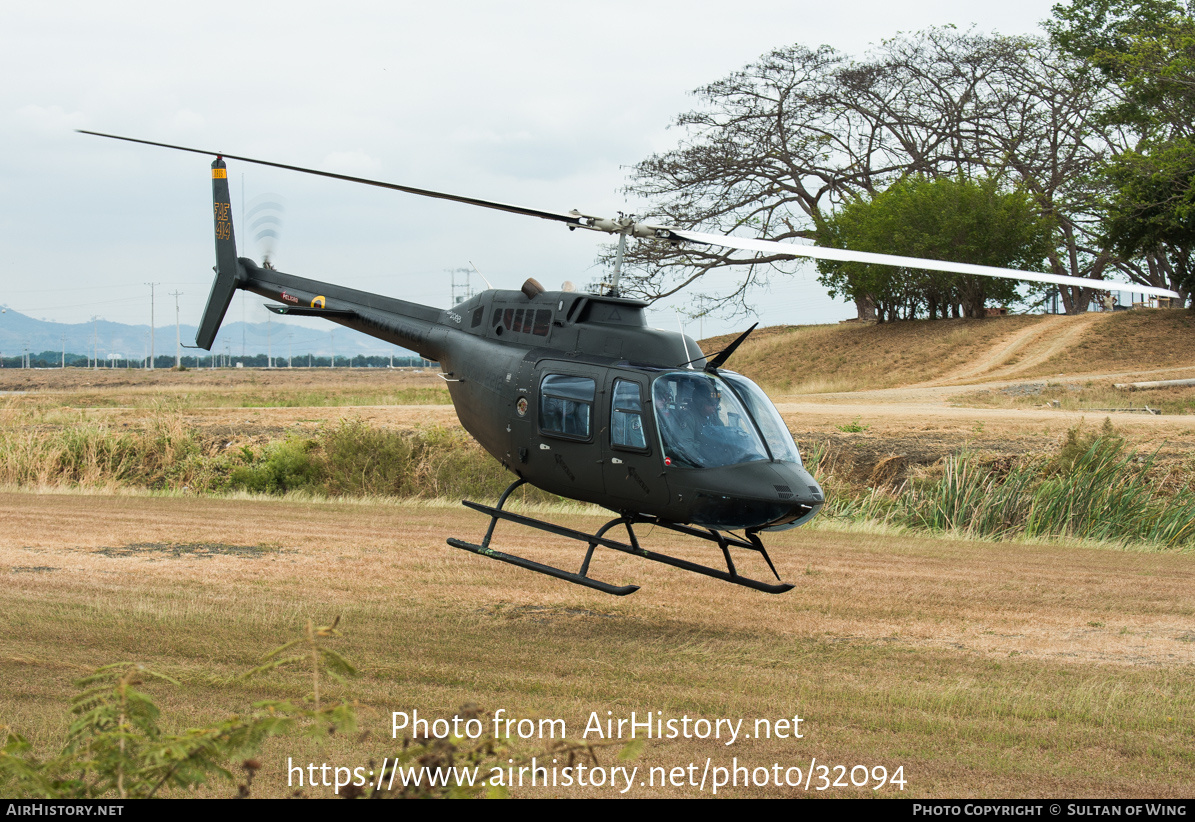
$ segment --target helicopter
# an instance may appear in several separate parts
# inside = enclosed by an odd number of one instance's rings
[[[646,302],[619,295],[618,280],[628,237],[674,243],[696,243],[793,256],[891,265],[1091,287],[1088,279],[704,233],[616,218],[536,209],[207,150],[82,130],[86,134],[211,156],[216,274],[196,335],[196,347],[209,351],[237,289],[274,300],[265,307],[279,315],[318,317],[408,349],[439,363],[461,425],[515,478],[493,506],[466,500],[462,504],[491,518],[480,544],[448,537],[449,546],[620,597],[636,592],[638,585],[616,585],[592,577],[588,571],[596,549],[602,547],[771,594],[788,592],[759,535],[803,525],[825,506],[824,491],[803,464],[797,445],[774,405],[755,382],[722,367],[755,325],[719,352],[706,356],[691,337],[647,327]],[[619,236],[614,275],[603,293],[547,289],[531,278],[517,290],[489,289],[445,310],[288,274],[237,255],[225,158],[540,218]],[[592,534],[506,510],[512,492],[527,483],[563,497],[595,504],[618,514]],[[579,569],[574,572],[494,549],[490,544],[500,520],[573,539],[586,547]],[[643,548],[634,528],[642,525],[657,526],[719,546],[726,570]],[[759,553],[777,581],[771,583],[738,573],[731,548]],[[1133,291],[1178,296],[1165,289],[1135,286]],[[626,542],[607,535],[620,525],[626,530]]]

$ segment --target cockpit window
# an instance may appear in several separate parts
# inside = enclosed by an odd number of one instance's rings
[[[720,376],[725,379],[748,408],[761,431],[774,460],[802,464],[799,452],[791,434],[776,408],[759,387],[751,381],[734,372],[720,371]]]
[[[685,467],[710,468],[769,459],[768,454],[748,414],[734,392],[717,378],[702,372],[673,372],[658,377],[653,385],[653,404],[665,456],[671,463]]]
[[[614,447],[636,450],[646,450],[647,445],[642,422],[642,407],[639,384],[631,381],[615,379],[613,392],[610,429],[611,443]]]

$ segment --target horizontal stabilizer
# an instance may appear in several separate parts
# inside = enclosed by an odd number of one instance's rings
[[[210,293],[196,336],[196,347],[210,351],[222,322],[236,290],[236,282],[234,277],[218,273]]]
[[[356,312],[350,309],[334,309],[311,307],[265,304],[266,308],[272,312],[281,315],[322,317],[326,318],[337,317],[350,317],[357,316]]]

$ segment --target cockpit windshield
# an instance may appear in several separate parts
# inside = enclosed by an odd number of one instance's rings
[[[775,406],[757,385],[739,374],[728,371],[720,371],[719,375],[729,383],[749,410],[764,438],[773,460],[802,464],[799,452],[791,434]]]
[[[653,405],[665,455],[671,463],[684,467],[711,468],[770,459],[801,464],[799,453],[790,433],[774,406],[758,386],[740,375],[724,371],[716,375],[695,371],[666,373],[653,382]]]
[[[653,385],[653,405],[665,455],[671,464],[695,468],[711,468],[769,459],[768,454],[749,416],[735,394],[720,379],[702,372],[691,371],[667,373],[657,378]]]

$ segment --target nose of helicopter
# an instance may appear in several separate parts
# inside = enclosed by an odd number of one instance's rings
[[[794,528],[805,523],[819,512],[825,503],[824,493],[819,484],[802,466],[788,463],[776,463],[771,466],[781,478],[776,487],[779,493],[782,485],[788,485],[792,490],[794,496],[790,510],[787,515],[760,527],[760,530],[776,531]]]
[[[781,530],[798,526],[816,514],[824,504],[824,495],[817,481],[799,464],[781,462],[756,462],[703,471],[700,484],[696,490],[692,521],[698,524],[719,529]]]

